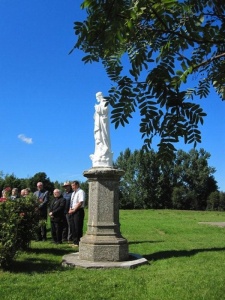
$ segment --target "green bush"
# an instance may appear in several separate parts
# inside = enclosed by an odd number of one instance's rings
[[[24,198],[20,198],[13,200],[7,199],[6,201],[0,202],[0,267],[3,268],[10,266],[15,256],[21,251],[27,250],[29,248],[31,240],[34,238],[37,228],[38,224],[38,211],[37,206],[38,204],[36,198],[32,195]]]

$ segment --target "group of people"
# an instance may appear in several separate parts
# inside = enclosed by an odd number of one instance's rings
[[[79,181],[74,181],[71,183],[66,181],[63,185],[64,191],[62,193],[60,189],[56,189],[52,192],[54,197],[49,206],[49,210],[48,211],[49,196],[48,191],[45,190],[42,182],[37,182],[37,190],[34,194],[37,198],[39,202],[39,212],[40,224],[38,234],[38,240],[46,241],[46,225],[47,217],[50,217],[51,224],[51,228],[52,242],[56,244],[60,244],[64,241],[71,243],[73,247],[78,247],[81,238],[83,234],[84,209],[85,201],[85,195],[84,191],[80,187]]]
[[[54,189],[53,194],[54,198],[50,202],[49,192],[44,187],[42,182],[37,182],[37,190],[32,194],[37,197],[38,204],[37,211],[38,209],[39,224],[37,234],[37,241],[46,241],[47,237],[47,218],[50,217],[52,242],[56,244],[60,244],[63,242],[69,242],[73,247],[78,247],[81,238],[83,234],[84,208],[85,204],[85,192],[81,189],[78,181],[74,181],[72,182],[66,182],[62,185],[64,189],[63,193],[60,189]],[[7,199],[15,200],[15,199],[28,196],[32,191],[28,188],[24,189],[19,193],[18,187],[11,189],[7,188],[2,191],[2,196],[0,199],[6,200]]]
[[[1,199],[6,200],[8,196],[9,193],[11,192],[11,195],[8,197],[12,200],[14,200],[21,197],[25,197],[29,195],[31,191],[30,192],[30,188],[28,188],[22,189],[20,193],[19,194],[19,190],[18,188],[14,188],[11,190],[11,188],[7,187],[9,188],[5,188],[2,192]]]

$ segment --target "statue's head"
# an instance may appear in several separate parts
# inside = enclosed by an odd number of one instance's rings
[[[97,92],[96,94],[96,98],[99,103],[103,98],[103,96],[102,92]]]

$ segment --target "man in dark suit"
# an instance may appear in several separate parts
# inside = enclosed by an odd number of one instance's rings
[[[55,189],[53,193],[54,197],[54,198],[50,205],[50,210],[49,215],[51,219],[51,231],[53,242],[57,244],[61,244],[62,242],[63,221],[64,217],[65,201],[65,200],[62,195],[60,190],[59,189]]]
[[[68,181],[66,182],[65,182],[63,186],[64,188],[63,197],[66,201],[65,200],[64,218],[63,232],[62,236],[64,242],[65,241],[71,242],[72,240],[72,230],[70,222],[70,216],[68,213],[70,206],[71,196],[73,191],[71,187],[71,183]]]
[[[47,221],[47,211],[49,199],[49,196],[48,191],[47,191],[43,188],[43,184],[42,182],[38,182],[37,185],[37,191],[33,194],[37,197],[39,206],[38,205],[39,215],[39,226],[37,234],[38,235],[37,239],[40,240],[45,241],[47,237],[47,231],[46,227]]]

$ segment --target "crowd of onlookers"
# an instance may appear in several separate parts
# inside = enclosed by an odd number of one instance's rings
[[[0,202],[2,202],[9,198],[9,199],[13,200],[17,198],[24,197],[28,196],[31,192],[30,188],[28,188],[22,189],[19,193],[19,189],[17,188],[13,188],[12,191],[10,187],[6,187],[8,188],[3,189],[2,194],[0,200]]]
[[[50,202],[49,192],[44,187],[42,182],[37,182],[37,190],[33,194],[37,198],[38,204],[38,209],[39,224],[36,239],[39,241],[47,241],[47,219],[50,218],[52,242],[56,244],[60,244],[63,242],[68,242],[74,247],[78,247],[81,238],[83,234],[84,208],[85,202],[85,193],[80,187],[79,181],[68,182],[68,181],[63,184],[63,192],[59,189],[55,189],[53,192],[53,198]],[[15,200],[18,198],[26,197],[32,194],[29,188],[22,189],[19,193],[18,188],[13,188],[7,187],[2,192],[2,196],[0,199],[0,203],[9,200]]]

